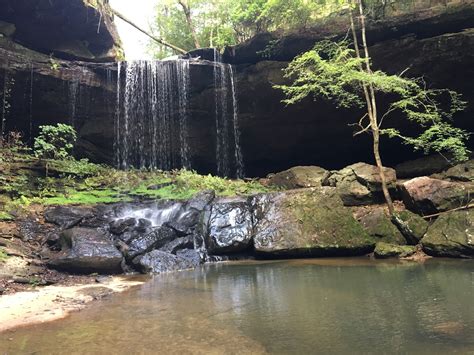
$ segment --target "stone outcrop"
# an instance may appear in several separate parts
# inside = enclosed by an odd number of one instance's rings
[[[365,215],[360,218],[359,221],[370,236],[375,240],[379,242],[389,243],[391,244],[402,245],[406,244],[405,238],[403,236],[397,228],[391,221],[389,217],[382,208],[378,208],[371,211]]]
[[[356,206],[376,203],[384,200],[382,191],[382,187],[379,173],[377,167],[364,163],[356,163],[340,170],[332,172],[328,177],[323,180],[322,185],[336,187],[339,194],[342,200],[346,206]],[[388,168],[384,168],[384,170],[389,190],[395,193],[396,185],[396,174],[394,169]]]
[[[435,256],[464,257],[474,257],[474,216],[471,210],[465,211],[458,211],[442,214],[429,228],[425,236],[421,242],[424,250],[427,254]]]
[[[123,55],[120,45],[120,40],[113,21],[108,1],[98,0],[53,0],[49,1],[33,0],[0,0],[0,6],[2,10],[0,14],[0,33],[29,48],[47,55],[52,54],[58,58],[100,62],[116,60]]]
[[[401,190],[403,201],[408,208],[418,213],[426,215],[461,207],[469,204],[472,198],[472,194],[474,186],[471,184],[465,184],[424,177],[419,177],[405,182],[401,186]]]
[[[279,187],[287,189],[291,189],[315,187],[321,186],[323,181],[327,178],[330,173],[326,169],[316,166],[297,166],[275,174],[271,174],[268,178],[270,184]]]
[[[60,255],[50,261],[48,265],[60,270],[84,273],[90,273],[94,272],[105,273],[117,273],[122,271],[121,267],[122,255],[114,245],[113,241],[104,233],[93,229],[85,228],[74,228],[63,231],[61,235],[59,241],[62,250]]]
[[[344,208],[333,188],[319,188],[257,196],[253,200],[256,225],[254,240],[255,250],[259,253],[269,256],[312,256],[361,255],[372,250],[375,243],[353,217],[350,211]]]

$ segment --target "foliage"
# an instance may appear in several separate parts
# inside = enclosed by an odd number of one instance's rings
[[[380,115],[380,125],[385,124],[396,114],[401,114],[409,120],[421,126],[423,131],[420,135],[412,137],[405,136],[398,130],[394,128],[382,128],[380,133],[399,138],[406,144],[412,145],[415,150],[420,150],[426,153],[431,152],[449,152],[458,161],[466,160],[469,154],[465,144],[469,135],[464,131],[451,125],[452,120],[455,113],[464,109],[466,104],[456,92],[446,89],[428,89],[423,80],[407,78],[400,75],[390,75],[381,71],[366,71],[360,69],[366,59],[356,57],[354,49],[350,48],[348,42],[338,42],[324,41],[315,45],[313,49],[299,56],[293,60],[285,71],[285,76],[292,80],[292,84],[275,86],[286,93],[287,99],[283,101],[288,104],[293,104],[309,96],[316,98],[320,97],[334,101],[337,106],[345,108],[364,106],[363,88],[368,85],[373,87],[376,93],[384,95],[390,102],[383,115]],[[366,131],[369,127],[365,115],[356,125],[360,128],[360,132]]]
[[[327,14],[328,6],[341,0],[205,0],[187,0],[193,22],[194,29],[201,47],[214,47],[219,48],[240,43],[260,33],[277,30],[284,31],[305,28],[315,23],[316,19]],[[195,43],[193,39],[192,30],[187,22],[185,14],[178,0],[161,0],[156,7],[156,16],[153,31],[156,35],[181,48],[188,50],[195,49]],[[150,49],[158,59],[174,54],[168,49],[151,41]]]
[[[40,126],[40,132],[39,136],[35,138],[34,147],[35,155],[40,158],[45,159],[64,159],[69,158],[74,146],[74,144],[77,138],[75,129],[71,126],[66,124],[59,123],[55,126],[49,125]]]

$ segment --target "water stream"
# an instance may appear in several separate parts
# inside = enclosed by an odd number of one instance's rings
[[[7,354],[29,353],[42,354],[86,353],[91,354],[210,354],[264,354],[306,354],[310,353],[331,354],[442,354],[449,353],[472,354],[474,349],[474,265],[471,261],[435,259],[422,264],[391,261],[372,261],[365,258],[353,259],[321,259],[239,263],[208,265],[196,270],[156,276],[145,285],[128,292],[94,304],[85,310],[60,321],[20,329],[0,335],[0,349]]]

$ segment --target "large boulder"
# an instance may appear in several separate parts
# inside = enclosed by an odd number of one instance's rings
[[[336,187],[340,195],[342,200],[346,206],[355,206],[375,203],[383,201],[382,185],[377,166],[375,166],[364,163],[356,163],[338,171],[334,172],[323,181],[323,185]],[[396,187],[396,174],[394,169],[384,167],[384,171],[388,186],[390,190],[395,191]]]
[[[199,265],[199,262],[191,260],[193,259],[187,258],[157,250],[153,250],[153,251],[137,257],[133,261],[134,265],[141,271],[147,273],[162,273],[166,272],[182,270],[186,269],[193,268]]]
[[[432,174],[439,173],[444,171],[452,166],[448,159],[442,155],[436,154],[438,155],[432,155],[413,160],[407,161],[399,164],[395,166],[397,177],[402,179],[419,177],[422,176],[427,176]]]
[[[321,186],[323,180],[328,177],[329,173],[326,169],[316,166],[296,166],[284,171],[274,174],[269,177],[269,183],[274,186],[281,187],[287,189],[294,189],[301,188],[316,187]]]
[[[374,240],[383,242],[388,243],[400,245],[406,244],[406,240],[395,225],[391,222],[390,218],[387,214],[383,208],[378,208],[369,212],[361,217],[359,221],[370,236],[374,238]]]
[[[230,198],[228,199],[221,199],[211,205],[210,210],[206,213],[207,217],[207,222],[204,233],[207,235],[207,249],[212,254],[229,253],[242,251],[246,249],[251,245],[253,228],[252,216],[247,199],[241,198]]]
[[[470,195],[473,190],[473,185],[447,181],[425,177],[418,177],[405,182],[400,185],[403,201],[407,207],[411,210],[421,214],[432,214],[438,212],[444,211],[463,206],[469,203],[471,199]]]
[[[49,265],[54,268],[61,270],[74,272],[87,273],[97,272],[100,273],[116,273],[121,271],[122,254],[118,251],[113,242],[107,235],[94,229],[82,228],[73,228],[62,232],[59,241],[61,248],[61,252],[59,256],[49,261]]]
[[[167,227],[163,226],[158,228],[148,233],[138,234],[135,238],[131,239],[128,244],[128,249],[126,254],[128,258],[134,258],[139,255],[146,253],[154,249],[158,249],[163,246],[177,238],[177,236],[174,230]]]
[[[442,214],[429,228],[425,236],[421,242],[424,250],[427,254],[435,256],[464,257],[474,257],[474,216],[471,210],[465,211],[458,211]]]
[[[254,246],[256,251],[265,256],[323,256],[346,255],[361,255],[372,251],[375,243],[363,228],[353,217],[351,211],[343,207],[340,199],[333,188],[319,188],[317,189],[304,189],[272,194],[259,195],[253,198],[252,202],[255,224]]]
[[[448,170],[441,175],[445,178],[455,181],[470,182],[474,182],[474,160],[469,160],[469,161],[456,165]]]
[[[44,216],[46,221],[57,225],[64,229],[68,229],[73,227],[77,225],[85,219],[93,217],[94,215],[91,209],[78,207],[64,206],[58,206],[49,209],[45,211]]]

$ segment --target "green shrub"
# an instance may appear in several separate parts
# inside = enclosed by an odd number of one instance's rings
[[[75,129],[69,125],[60,123],[55,126],[49,125],[40,126],[40,132],[39,136],[35,138],[34,147],[35,154],[38,158],[47,159],[55,159],[62,160],[70,157],[76,141],[77,137]]]

